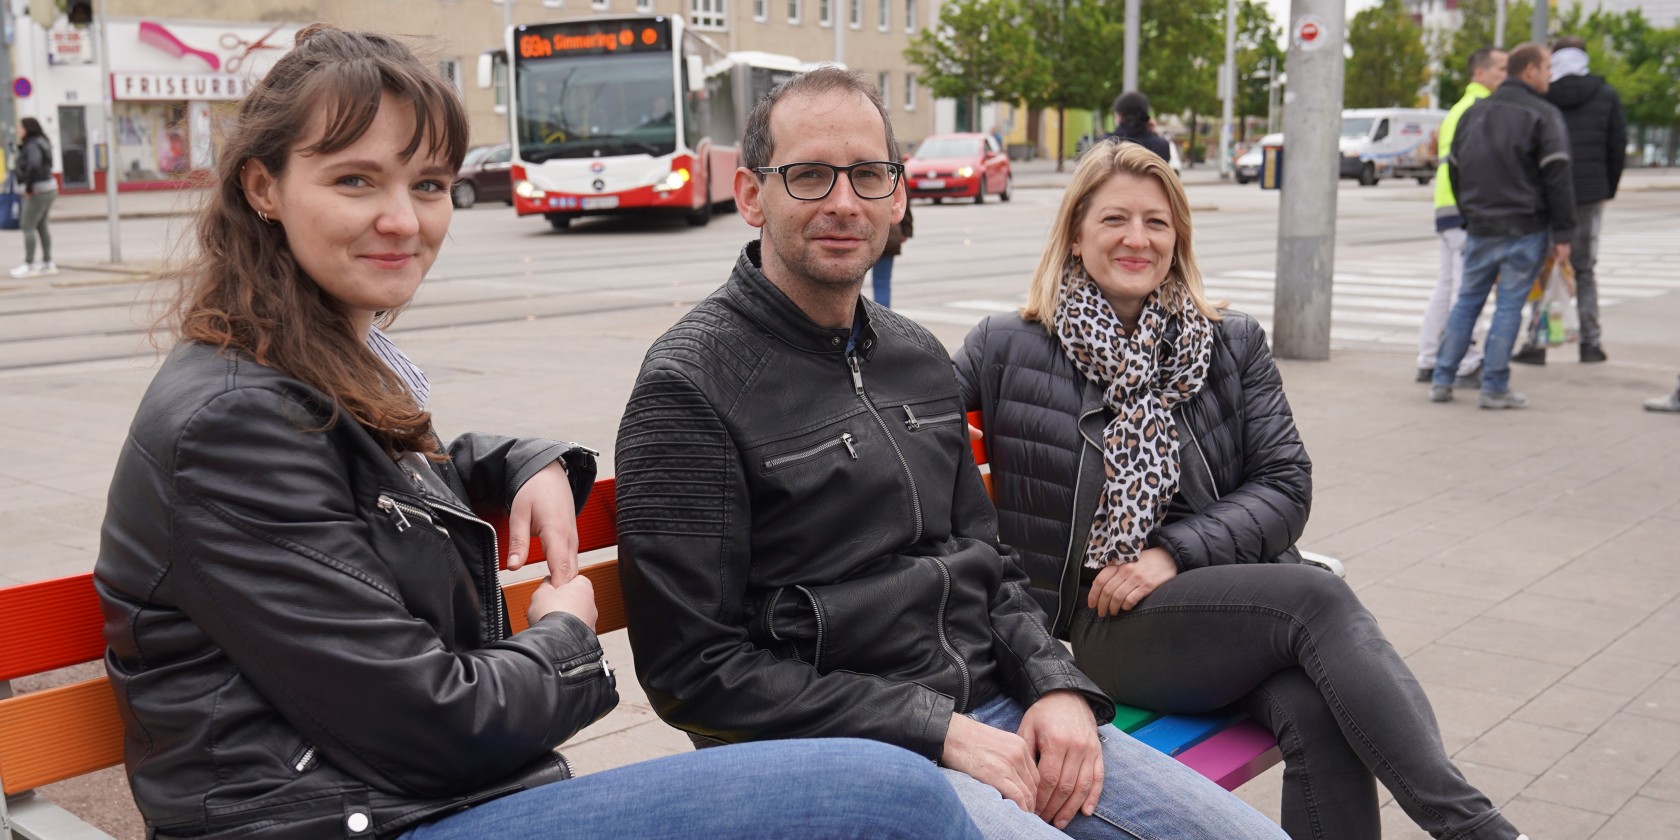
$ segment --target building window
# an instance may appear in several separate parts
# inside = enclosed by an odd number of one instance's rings
[[[801,23],[802,9],[802,0],[788,0],[787,9],[787,24],[794,25]]]
[[[463,86],[461,78],[461,63],[459,59],[444,59],[439,62],[439,73],[454,89],[459,96],[463,91]]]
[[[905,0],[905,32],[912,32],[916,31],[918,23],[917,16],[917,0]]]
[[[753,0],[753,17],[756,22],[766,22],[768,18],[768,12],[769,0]]]
[[[863,0],[849,0],[849,19],[850,27],[854,29],[860,29],[862,25],[862,4]]]
[[[690,19],[695,28],[702,29],[720,30],[725,29],[725,0],[691,0],[690,11]]]
[[[890,73],[883,71],[878,74],[877,83],[881,99],[883,104],[890,108],[891,99],[890,90]]]
[[[819,24],[822,26],[832,26],[832,6],[833,0],[818,0],[819,4]]]
[[[653,8],[652,0],[637,0],[636,5],[637,12],[651,12]]]
[[[597,10],[608,10],[610,5],[610,0],[591,0],[592,9]]]
[[[904,109],[908,111],[915,109],[916,105],[917,81],[917,75],[914,73],[906,73],[905,88]]]
[[[878,0],[878,29],[883,32],[888,31],[890,26],[890,6],[891,0]]]
[[[492,66],[494,95],[494,109],[497,114],[506,114],[508,95],[508,66],[505,59],[499,59],[494,61]]]

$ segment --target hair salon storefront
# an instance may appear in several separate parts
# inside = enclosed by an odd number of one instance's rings
[[[215,163],[217,122],[230,117],[236,103],[291,45],[299,24],[158,21],[114,18],[108,22],[111,74],[102,80],[97,61],[96,29],[75,30],[61,21],[46,31],[30,23],[20,27],[15,73],[34,77],[33,94],[17,102],[19,116],[37,116],[52,139],[63,189],[68,192],[105,190],[106,150],[103,104],[106,85],[113,101],[114,170],[119,190],[168,189],[191,185]]]

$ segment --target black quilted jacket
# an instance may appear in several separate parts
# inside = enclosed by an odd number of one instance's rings
[[[1624,167],[1627,135],[1624,113],[1618,92],[1601,77],[1594,75],[1570,75],[1551,83],[1546,98],[1561,110],[1569,135],[1575,200],[1578,205],[1615,198]]]
[[[958,388],[945,350],[924,328],[869,301],[860,302],[856,352],[847,352],[849,330],[817,326],[762,275],[755,241],[742,254],[729,281],[655,342],[644,362],[620,428],[616,455],[620,572],[638,675],[658,715],[703,743],[802,737],[863,737],[940,758],[950,717],[1005,692],[1024,705],[1055,689],[1084,693],[1100,723],[1113,718],[1113,704],[1074,665],[1070,653],[1050,635],[1014,558],[997,545],[995,519],[968,444]]]
[[[1019,551],[1036,595],[1058,633],[1065,633],[1072,616],[1087,539],[1103,478],[1100,443],[1110,413],[1103,407],[1100,391],[1079,373],[1044,326],[1014,314],[985,319],[968,335],[955,360],[967,410],[982,410],[1002,541]],[[1169,518],[1150,539],[1150,544],[1168,549],[1181,570],[1222,563],[1292,561],[1298,557],[1291,549],[1306,525],[1311,502],[1311,466],[1296,429],[1261,327],[1247,315],[1229,311],[1215,325],[1211,369],[1201,392],[1175,410],[1181,435],[1181,505],[1196,513]]]

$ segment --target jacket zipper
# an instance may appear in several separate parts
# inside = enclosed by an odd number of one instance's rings
[[[819,670],[824,641],[825,629],[825,621],[819,601],[809,589],[802,585],[796,586],[807,598],[811,603],[817,626],[817,632],[812,667]]]
[[[841,446],[845,447],[853,460],[858,458],[855,446],[855,438],[848,432],[843,431],[838,438],[824,442],[800,451],[767,459],[763,463],[764,470],[774,469],[813,458],[830,450]]]
[[[559,676],[563,678],[570,677],[594,671],[605,671],[604,659],[596,659],[559,672]]]
[[[317,753],[317,747],[309,744],[305,744],[301,752],[294,757],[292,764],[294,771],[300,774],[305,772],[314,766]]]
[[[960,420],[963,416],[962,412],[953,412],[937,415],[924,419],[917,418],[913,413],[911,406],[907,404],[903,407],[907,418],[905,425],[909,431],[916,432],[927,426],[939,425]]]
[[[389,495],[381,494],[376,501],[377,507],[391,516],[399,533],[408,530],[413,524],[409,517],[418,519],[430,525],[441,534],[447,537],[449,532],[438,524],[430,512],[421,507],[397,500]]]
[[[932,558],[939,569],[942,577],[943,586],[941,599],[937,615],[936,629],[941,647],[957,666],[962,678],[962,691],[956,708],[960,711],[967,711],[971,678],[968,666],[950,643],[946,631],[946,613],[951,590],[951,579],[949,570],[943,561],[937,558]]]
[[[483,561],[484,585],[489,591],[492,610],[486,623],[491,630],[492,641],[499,641],[510,636],[505,620],[505,603],[499,581],[499,541],[493,526],[469,512],[441,500],[433,499],[432,503],[441,510],[455,515],[464,520],[481,526],[488,535],[491,551]]]
[[[1078,532],[1077,522],[1083,465],[1089,448],[1082,445],[1080,449],[1080,456],[1076,466],[1073,509],[1070,513],[1068,547],[1064,553],[1065,560],[1057,595],[1057,612],[1051,624],[1053,630],[1061,627],[1061,620],[1065,600],[1064,591],[1067,587],[1070,569],[1083,565],[1083,560],[1076,561],[1073,555],[1073,542]]]
[[[915,529],[911,545],[919,542],[923,531],[923,515],[913,474],[900,448],[891,433],[890,429],[865,392],[860,368],[855,352],[846,356],[849,366],[855,393],[871,414],[877,420],[900,463],[908,482],[913,506]]]

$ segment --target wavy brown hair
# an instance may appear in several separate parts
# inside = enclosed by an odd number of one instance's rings
[[[342,412],[367,429],[393,457],[402,452],[434,453],[438,448],[429,415],[406,390],[399,377],[371,352],[333,301],[297,264],[282,225],[265,223],[247,201],[240,174],[249,161],[258,161],[277,179],[284,175],[292,154],[329,154],[354,144],[372,124],[385,94],[414,108],[414,132],[402,154],[405,159],[420,151],[445,158],[452,172],[460,167],[469,137],[465,111],[452,87],[401,43],[383,34],[344,31],[318,22],[298,32],[294,46],[244,98],[225,137],[211,192],[195,223],[196,252],[181,271],[181,286],[165,318],[172,322],[176,338],[238,352],[318,389],[332,399],[330,427]],[[396,312],[381,313],[379,325],[390,325]]]

